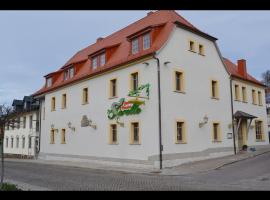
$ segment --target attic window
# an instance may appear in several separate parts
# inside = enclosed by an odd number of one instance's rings
[[[106,63],[106,56],[105,52],[100,54],[99,54],[93,57],[92,58],[92,68],[95,69],[100,66],[104,66]]]
[[[50,78],[52,77],[48,78],[47,77],[46,84],[47,87],[51,87],[52,85],[52,78]]]
[[[64,80],[67,80],[73,77],[74,75],[74,67],[72,67],[68,69],[64,72]]]
[[[135,54],[139,52],[139,40],[140,39],[136,38],[132,40],[132,54]]]

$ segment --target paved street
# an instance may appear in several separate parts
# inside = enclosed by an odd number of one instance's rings
[[[34,186],[38,189],[43,190],[270,190],[270,153],[266,153],[264,154],[225,166],[217,170],[211,170],[207,172],[174,176],[168,176],[156,174],[139,174],[123,172],[116,172],[104,170],[89,169],[74,167],[67,167],[56,165],[44,165],[36,163],[18,162],[6,162],[6,180],[10,180]]]

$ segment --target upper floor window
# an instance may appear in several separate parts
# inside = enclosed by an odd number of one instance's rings
[[[261,91],[258,91],[258,104],[261,105],[262,105],[262,95]]]
[[[242,87],[242,101],[246,103],[247,101],[246,88],[247,87]]]
[[[114,79],[110,80],[110,97],[113,98],[111,97],[116,97],[117,95],[117,79]]]
[[[174,90],[178,92],[184,92],[184,77],[183,72],[179,71],[175,71],[174,74],[174,79],[175,83],[174,86]]]
[[[204,53],[204,46],[201,44],[199,44],[199,53],[200,55],[204,55],[205,51]]]
[[[195,52],[195,42],[193,41],[189,41],[189,50]]]
[[[139,77],[138,72],[134,72],[136,73],[132,73],[131,76],[131,81],[130,79],[131,83],[131,88],[130,89],[134,91],[138,89],[138,83],[139,85],[138,81],[139,83]]]
[[[31,115],[29,118],[29,128],[32,129],[33,120],[33,116]]]
[[[66,107],[66,94],[62,94],[62,109],[65,109]]]
[[[256,93],[254,89],[252,89],[252,102],[253,104],[257,104],[256,97]]]
[[[219,95],[218,94],[218,81],[214,80],[212,80],[211,83],[211,88],[212,98],[213,98],[217,99]]]
[[[92,68],[95,69],[97,68],[97,57],[98,56],[92,58]]]
[[[106,53],[104,53],[100,55],[100,66],[104,66],[106,61],[105,54]]]
[[[88,88],[83,88],[83,93],[82,100],[82,104],[87,104],[88,102]]]
[[[132,54],[135,54],[139,52],[139,40],[140,39],[136,38],[132,40]]]
[[[150,47],[150,41],[151,43],[150,38],[150,34],[148,33],[144,35],[143,38],[143,50],[149,49]]]
[[[24,115],[23,120],[23,128],[26,128],[26,117]]]
[[[240,99],[239,89],[239,85],[235,85],[235,100],[239,101]]]
[[[102,53],[93,57],[92,58],[92,68],[95,69],[100,66],[104,66],[106,63],[106,53],[104,53],[106,52]]]
[[[46,87],[51,87],[52,85],[52,78],[47,78],[46,83]]]
[[[56,104],[56,100],[55,97],[52,97],[51,102],[51,111],[55,111]]]
[[[74,67],[72,67],[68,69],[64,72],[64,80],[67,80],[73,77],[74,75]]]

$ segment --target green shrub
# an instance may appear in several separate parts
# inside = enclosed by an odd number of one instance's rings
[[[2,191],[19,191],[21,190],[17,188],[17,186],[13,184],[3,183],[3,184],[0,189]]]

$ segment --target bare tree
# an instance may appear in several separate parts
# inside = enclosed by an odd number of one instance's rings
[[[264,84],[268,87],[270,87],[270,70],[268,70],[262,74],[262,76],[263,80],[262,80]]]
[[[1,105],[0,106],[0,137],[1,151],[1,183],[0,188],[2,188],[3,181],[4,177],[4,140],[5,126],[10,123],[10,120],[12,116],[13,111],[12,107],[8,106],[5,104]],[[13,125],[14,127],[14,124]]]

